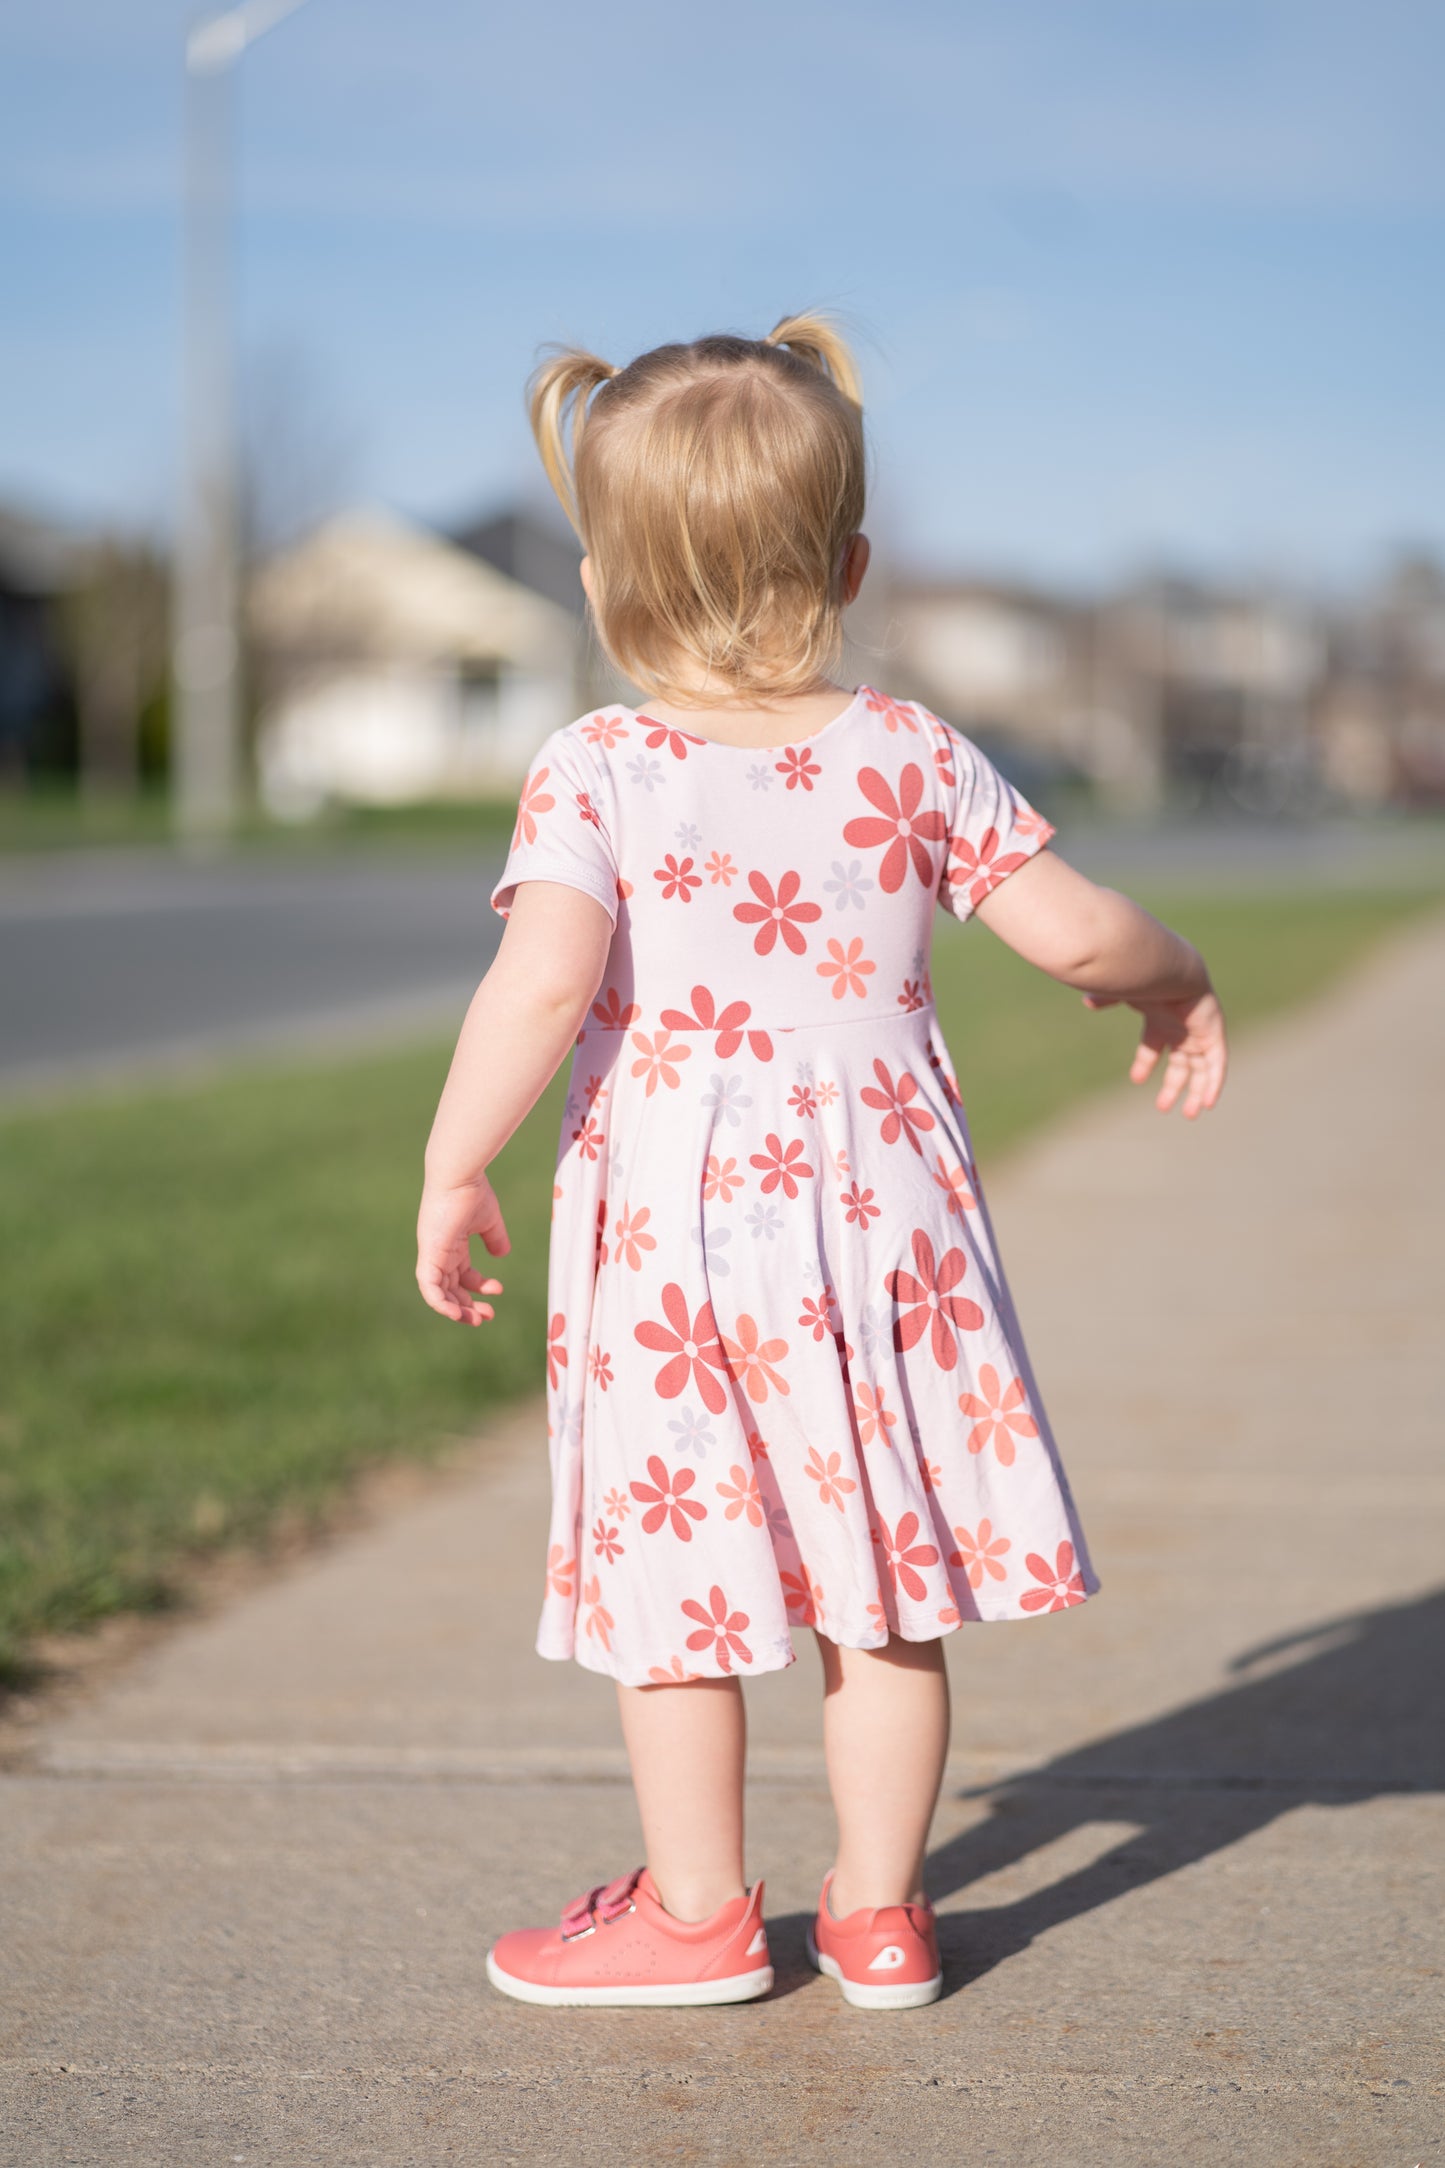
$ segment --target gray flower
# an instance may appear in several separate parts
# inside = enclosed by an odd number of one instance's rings
[[[781,1227],[781,1216],[776,1207],[759,1202],[746,1217],[745,1223],[750,1227],[755,1239],[763,1235],[772,1241]]]
[[[841,862],[833,861],[831,869],[835,879],[823,883],[824,891],[834,895],[836,907],[840,911],[845,910],[850,903],[860,910],[865,908],[865,893],[872,890],[875,885],[872,879],[864,875],[861,860],[854,858],[845,869]]]
[[[726,1119],[731,1126],[741,1126],[741,1110],[752,1106],[751,1097],[743,1093],[741,1076],[735,1075],[725,1077],[715,1073],[711,1079],[712,1090],[704,1095],[701,1105],[720,1119]]]
[[[698,1226],[691,1230],[692,1240],[702,1248],[705,1266],[711,1276],[729,1276],[730,1266],[721,1252],[732,1239],[732,1230],[725,1227],[715,1227],[704,1230]]]
[[[859,1313],[858,1324],[861,1350],[865,1360],[871,1362],[891,1348],[891,1321],[878,1305],[865,1304]]]
[[[634,781],[643,784],[650,794],[662,778],[662,763],[655,759],[650,759],[644,754],[639,753],[628,765],[628,771]]]
[[[679,824],[675,831],[675,839],[681,848],[690,852],[695,852],[701,847],[701,831],[694,823],[684,822]]]
[[[774,779],[774,768],[761,764],[755,764],[747,770],[747,778],[753,790],[762,790],[770,787]]]
[[[679,1418],[669,1421],[668,1427],[677,1440],[674,1450],[679,1453],[692,1453],[699,1459],[706,1457],[708,1447],[716,1443],[715,1434],[707,1426],[703,1417],[687,1406],[679,1410]]]

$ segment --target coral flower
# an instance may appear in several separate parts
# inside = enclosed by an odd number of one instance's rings
[[[934,883],[934,861],[929,845],[942,841],[947,831],[944,813],[937,809],[919,811],[924,791],[923,771],[911,761],[900,772],[896,797],[886,778],[875,768],[865,767],[858,772],[857,783],[865,798],[877,809],[876,815],[856,817],[844,825],[843,840],[856,848],[886,847],[879,871],[879,884],[886,893],[895,893],[904,886],[911,856],[914,872],[927,888]]]
[[[1086,1594],[1081,1570],[1077,1569],[1073,1544],[1065,1540],[1058,1546],[1054,1567],[1036,1553],[1027,1553],[1025,1561],[1027,1569],[1041,1585],[1027,1590],[1019,1597],[1020,1608],[1027,1611],[1055,1611],[1083,1602]]]
[[[890,1577],[896,1587],[900,1587],[913,1601],[922,1601],[927,1593],[926,1585],[916,1568],[935,1565],[939,1562],[939,1553],[935,1545],[918,1542],[920,1526],[917,1514],[908,1512],[901,1517],[894,1532],[880,1517],[877,1534]]]
[[[727,1362],[718,1335],[710,1302],[704,1302],[690,1320],[683,1288],[676,1281],[665,1284],[661,1299],[667,1325],[648,1318],[634,1328],[634,1336],[643,1347],[670,1355],[657,1376],[654,1387],[661,1397],[674,1398],[683,1393],[691,1378],[708,1411],[721,1414],[727,1403],[726,1391],[715,1372],[726,1368]]]
[[[689,1542],[692,1536],[691,1522],[707,1518],[707,1508],[699,1501],[686,1496],[696,1483],[696,1472],[688,1467],[680,1467],[670,1475],[660,1455],[649,1456],[647,1467],[651,1482],[647,1484],[633,1481],[630,1486],[633,1497],[647,1509],[642,1515],[641,1526],[645,1534],[656,1534],[669,1520],[674,1534],[680,1541]]]
[[[957,1329],[977,1330],[984,1323],[984,1311],[969,1298],[952,1293],[965,1274],[967,1259],[960,1247],[947,1250],[935,1265],[932,1243],[925,1230],[914,1230],[912,1245],[916,1272],[889,1271],[884,1284],[900,1310],[894,1325],[894,1345],[901,1351],[911,1348],[928,1332],[933,1356],[940,1367],[951,1371],[957,1362]]]
[[[992,1364],[983,1364],[977,1376],[978,1394],[966,1392],[959,1397],[959,1411],[976,1419],[967,1441],[970,1452],[979,1454],[992,1442],[1001,1466],[1009,1466],[1015,1461],[1016,1438],[1031,1439],[1038,1436],[1038,1424],[1025,1408],[1025,1389],[1021,1377],[1015,1377],[1006,1389],[1002,1389],[999,1374]]]
[[[686,1600],[680,1605],[685,1615],[700,1622],[699,1630],[686,1636],[686,1648],[697,1651],[711,1648],[721,1672],[731,1672],[731,1654],[736,1654],[744,1663],[752,1663],[752,1655],[740,1636],[750,1623],[748,1614],[731,1610],[721,1587],[714,1585],[710,1591],[707,1608],[695,1600]]]
[[[739,903],[733,910],[733,916],[743,923],[758,925],[753,947],[758,955],[765,956],[771,953],[780,935],[792,954],[802,955],[806,948],[806,937],[798,928],[821,918],[821,905],[797,899],[802,877],[791,869],[780,876],[776,890],[760,871],[750,871],[748,880],[756,901]]]

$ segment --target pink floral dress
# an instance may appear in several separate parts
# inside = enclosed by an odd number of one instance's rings
[[[505,916],[520,881],[559,881],[595,897],[615,923],[606,973],[576,1046],[558,1159],[549,1286],[549,1426],[554,1498],[540,1649],[632,1684],[778,1669],[793,1660],[790,1628],[811,1627],[850,1647],[935,1638],[967,1621],[1009,1619],[1078,1604],[1097,1586],[1023,1344],[974,1164],[964,1112],[931,1000],[929,958],[935,902],[962,919],[1053,833],[968,740],[928,712],[861,686],[845,711],[806,742],[762,750],[734,748],[613,705],[552,734],[533,762],[494,907]]]

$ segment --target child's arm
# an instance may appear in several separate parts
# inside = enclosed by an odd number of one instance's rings
[[[475,1325],[494,1315],[491,1305],[476,1298],[501,1292],[501,1282],[483,1276],[472,1266],[468,1238],[475,1233],[494,1256],[507,1253],[510,1241],[486,1169],[543,1092],[574,1039],[603,975],[613,928],[604,906],[578,888],[531,878],[519,884],[497,955],[468,1008],[426,1148],[424,1189],[418,1221],[417,1283],[428,1305],[449,1319]]]
[[[1125,896],[1092,883],[1047,848],[1011,874],[977,903],[977,916],[1011,948],[1052,977],[1084,991],[1087,1006],[1099,1010],[1123,1002],[1139,1010],[1145,1021],[1130,1072],[1132,1082],[1148,1079],[1162,1051],[1168,1050],[1163,1080],[1154,1103],[1167,1113],[1184,1093],[1182,1112],[1190,1120],[1216,1103],[1226,1075],[1227,1053],[1223,1016],[1202,957],[1191,945]]]

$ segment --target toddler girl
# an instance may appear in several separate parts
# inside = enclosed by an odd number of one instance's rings
[[[619,371],[582,352],[550,360],[533,379],[531,419],[547,470],[587,550],[581,571],[599,641],[646,706],[609,705],[553,733],[533,762],[494,906],[508,922],[498,954],[469,1009],[427,1149],[417,1280],[432,1308],[466,1325],[490,1319],[500,1283],[472,1267],[468,1238],[509,1248],[487,1168],[575,1045],[556,1181],[548,1311],[553,1513],[539,1648],[615,1679],[648,1864],[575,1900],[557,1927],[505,1934],[487,1960],[502,1992],[546,2004],[725,2003],[764,1994],[772,1983],[759,1883],[743,1876],[744,1679],[791,1663],[793,1630],[812,1627],[823,1658],[825,1750],[839,1833],[809,1952],[855,2005],[895,2008],[933,2000],[942,1979],[921,1869],[950,1727],[942,1638],[967,1622],[1022,1618],[1082,1602],[1097,1586],[1004,1277],[928,975],[934,904],[971,916],[1096,1008],[1123,1000],[1144,1016],[1135,1081],[1166,1059],[1157,1105],[1195,1117],[1217,1099],[1226,1063],[1221,1015],[1200,956],[1134,904],[1085,880],[1046,846],[1052,831],[970,742],[914,701],[832,682],[842,614],[865,578],[864,441],[858,382],[847,348],[826,321],[794,317],[760,340],[718,336],[652,350]]]

